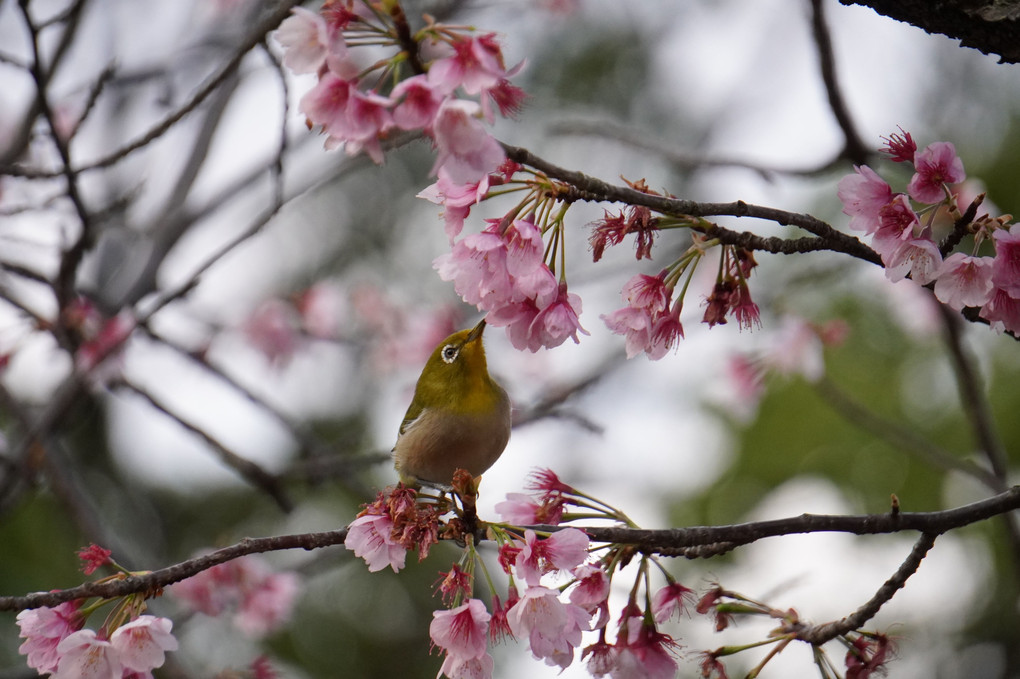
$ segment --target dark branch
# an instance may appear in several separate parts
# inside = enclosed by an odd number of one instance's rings
[[[886,581],[869,601],[851,614],[838,621],[811,627],[799,633],[796,638],[815,645],[820,645],[839,636],[860,628],[876,615],[883,605],[888,602],[916,571],[920,564],[934,544],[937,536],[930,533],[924,533],[915,544],[911,552],[892,577]]]
[[[594,542],[633,545],[643,552],[666,553],[680,549],[707,546],[717,550],[719,543],[731,542],[733,547],[768,537],[817,532],[846,532],[860,535],[916,531],[934,536],[1020,508],[1020,485],[1004,493],[954,509],[934,512],[852,516],[848,515],[804,515],[783,519],[724,526],[651,530],[616,527],[584,527],[585,531]],[[342,544],[347,534],[346,528],[334,531],[261,538],[247,538],[230,547],[146,574],[132,576],[123,580],[101,583],[87,583],[70,589],[19,596],[0,597],[0,610],[18,610],[43,606],[53,606],[68,600],[91,597],[116,597],[138,592],[157,592],[162,588],[213,566],[247,554],[290,549],[310,550]],[[541,530],[557,531],[569,526],[539,526]]]

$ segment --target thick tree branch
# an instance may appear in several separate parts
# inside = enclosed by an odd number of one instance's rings
[[[961,46],[974,48],[985,54],[998,54],[1002,63],[1017,63],[1020,59],[1020,11],[1016,3],[993,0],[942,0],[935,2],[928,0],[840,0],[841,4],[866,6],[885,16],[913,25],[931,34],[941,34],[960,41]]]

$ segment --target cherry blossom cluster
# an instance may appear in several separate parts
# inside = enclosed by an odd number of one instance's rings
[[[513,115],[523,103],[524,93],[509,82],[522,66],[506,69],[496,34],[477,35],[465,28],[435,23],[427,16],[425,26],[413,34],[398,3],[367,0],[326,0],[317,13],[298,6],[274,35],[284,49],[283,63],[296,74],[316,74],[318,83],[302,97],[299,107],[311,126],[322,129],[328,150],[344,145],[348,155],[364,152],[380,164],[383,159],[381,141],[397,130],[419,130],[431,138],[438,153],[434,171],[441,169],[456,183],[477,182],[504,160],[504,151],[484,127],[483,120],[491,123],[497,110],[503,115]],[[370,66],[362,65],[360,48],[382,48],[388,52]]]
[[[23,642],[18,651],[27,657],[27,664],[41,674],[49,674],[55,679],[77,679],[81,677],[100,679],[152,679],[151,671],[163,665],[166,651],[178,650],[178,642],[171,632],[172,620],[145,614],[144,596],[131,594],[116,600],[103,599],[87,604],[85,600],[72,600],[53,607],[42,607],[20,611],[16,619]],[[81,552],[84,573],[90,574],[104,564],[118,568],[120,572],[100,580],[122,578],[131,573],[121,568],[111,559],[109,550],[93,545]],[[111,603],[113,607],[98,630],[85,627],[88,620],[98,609]]]
[[[691,231],[692,244],[680,258],[657,275],[636,274],[623,287],[621,294],[626,306],[601,317],[611,332],[626,337],[626,351],[629,359],[643,352],[652,360],[658,360],[677,347],[684,334],[680,316],[691,279],[697,266],[709,248],[719,244]],[[705,311],[702,321],[710,327],[727,323],[728,318],[735,319],[742,330],[760,327],[760,310],[751,297],[748,280],[756,264],[750,251],[730,245],[720,245],[719,250],[721,260],[714,288],[704,301]],[[637,232],[637,258],[650,257],[651,238],[646,229],[657,229],[668,223],[676,227],[695,225],[696,221],[659,218],[641,218],[641,228],[633,228],[627,225],[635,221],[636,208],[631,208],[631,218],[624,220],[623,213],[617,218],[608,217],[595,224],[592,240],[594,256],[597,262],[606,243],[618,244],[626,233]],[[682,278],[684,284],[677,290]]]
[[[444,518],[445,505],[426,504],[412,490],[399,485],[383,493],[350,525],[346,545],[366,561],[371,571],[403,568],[408,549],[424,552],[438,539],[453,538],[466,545],[461,560],[440,576],[437,589],[447,607],[435,612],[430,629],[431,643],[445,654],[440,672],[451,679],[492,677],[493,662],[488,645],[510,638],[526,643],[533,656],[551,666],[569,667],[579,656],[594,677],[673,677],[677,669],[675,654],[677,643],[659,628],[668,620],[686,613],[693,602],[693,592],[662,571],[668,583],[654,593],[647,590],[651,565],[662,568],[652,557],[642,556],[627,605],[614,620],[609,602],[612,579],[636,555],[624,546],[595,547],[583,530],[574,527],[548,528],[581,518],[597,517],[632,524],[623,513],[563,483],[552,471],[535,472],[527,493],[511,493],[495,509],[508,523],[481,523],[459,510],[454,518]],[[509,579],[505,589],[497,587],[475,544],[475,536],[484,534],[498,544],[498,562]],[[491,606],[476,595],[476,576],[483,573]],[[471,483],[454,481],[459,491],[467,490],[464,508],[473,506]]]
[[[889,280],[898,281],[908,277],[919,285],[932,287],[939,301],[958,311],[968,307],[978,308],[979,316],[998,329],[1020,332],[1020,228],[1009,224],[1010,216],[991,217],[988,213],[977,214],[985,195],[978,196],[970,206],[958,205],[959,184],[966,178],[962,161],[950,142],[934,142],[919,152],[910,134],[902,131],[890,136],[883,150],[894,162],[912,165],[914,170],[905,192],[897,192],[869,166],[859,166],[839,183],[838,195],[844,206],[843,212],[851,217],[849,227],[870,236],[873,249],[880,255]],[[953,221],[952,230],[938,242],[939,217],[947,211]],[[965,236],[971,236],[965,251],[952,251]]]

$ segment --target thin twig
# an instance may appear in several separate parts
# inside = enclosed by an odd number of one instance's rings
[[[910,553],[894,574],[884,583],[870,600],[851,614],[838,621],[812,626],[798,633],[796,638],[815,645],[820,645],[848,632],[859,629],[878,613],[882,606],[886,604],[916,571],[927,554],[934,545],[937,535],[932,533],[923,533],[915,544]]]
[[[123,388],[140,397],[156,410],[171,418],[186,430],[200,437],[213,451],[223,463],[235,471],[243,478],[272,498],[283,511],[288,512],[293,508],[293,503],[283,488],[278,478],[255,463],[236,453],[201,427],[185,419],[166,404],[146,390],[121,377],[110,385],[114,388]]]
[[[864,164],[868,161],[870,154],[869,148],[863,142],[857,130],[841,90],[836,72],[835,58],[830,34],[825,21],[822,0],[810,0],[812,32],[818,52],[820,70],[831,110],[845,138],[844,148],[841,155],[855,164]]]

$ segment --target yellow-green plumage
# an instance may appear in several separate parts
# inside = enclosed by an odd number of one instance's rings
[[[462,468],[477,477],[493,465],[502,453],[509,439],[511,422],[511,406],[506,392],[488,374],[482,339],[484,320],[474,328],[453,334],[438,345],[428,360],[417,383],[413,399],[400,427],[398,439],[393,450],[395,466],[403,482],[450,488],[455,469]]]

